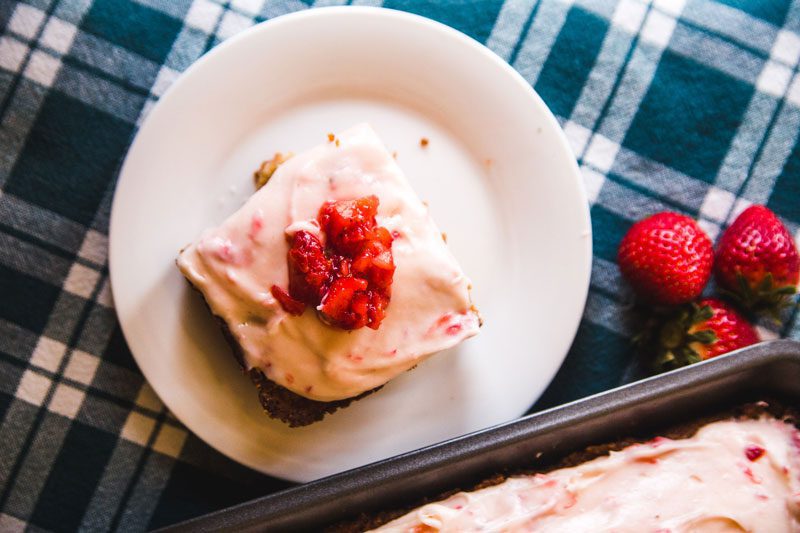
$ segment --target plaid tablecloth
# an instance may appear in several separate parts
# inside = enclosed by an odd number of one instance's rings
[[[107,236],[110,205],[119,166],[142,118],[181,71],[216,44],[260,21],[310,6],[297,0],[30,0],[23,3],[0,0],[0,279],[0,530],[44,529],[137,530],[161,526],[286,487],[288,483],[257,474],[222,457],[190,434],[166,409],[141,376],[116,323],[108,279]],[[779,214],[796,236],[800,225],[800,4],[782,0],[659,0],[654,2],[577,0],[387,1],[384,6],[411,11],[442,21],[483,42],[517,69],[535,88],[561,121],[578,159],[589,195],[594,235],[594,259],[590,293],[584,318],[565,364],[535,410],[607,389],[631,379],[631,297],[620,281],[614,258],[617,243],[633,220],[662,209],[690,213],[714,238],[746,204],[765,203]],[[762,337],[800,336],[800,321],[797,307],[788,310],[781,325],[762,325]]]

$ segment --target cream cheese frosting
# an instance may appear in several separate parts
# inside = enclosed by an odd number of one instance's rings
[[[352,397],[384,384],[436,352],[456,345],[479,332],[479,318],[470,301],[469,281],[447,247],[425,204],[418,198],[395,161],[368,124],[359,124],[340,134],[335,142],[327,142],[291,158],[277,169],[270,180],[220,226],[208,230],[181,252],[177,262],[182,273],[204,296],[213,313],[224,320],[242,350],[246,367],[260,369],[270,380],[298,394],[315,400],[330,401]],[[377,331],[368,328],[346,331],[323,324],[311,308],[298,317],[286,313],[270,292],[270,286],[288,287],[287,236],[304,229],[324,239],[316,218],[323,202],[355,199],[374,194],[380,199],[376,220],[394,235],[392,250],[396,267],[387,314]]]
[[[800,433],[790,424],[770,418],[721,421],[704,426],[691,438],[672,440],[661,438],[632,446],[574,467],[556,470],[546,474],[509,478],[501,484],[471,492],[460,492],[442,501],[423,506],[375,530],[386,532],[556,532],[675,533],[767,532],[800,532]]]

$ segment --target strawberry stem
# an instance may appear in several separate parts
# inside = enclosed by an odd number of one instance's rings
[[[755,289],[741,273],[737,273],[737,282],[738,290],[719,289],[721,293],[745,312],[751,319],[755,319],[758,315],[766,315],[779,325],[781,312],[791,303],[792,297],[797,291],[797,287],[792,285],[775,286],[774,278],[772,273],[766,273]]]
[[[652,357],[651,364],[655,371],[665,371],[701,361],[702,358],[695,348],[698,345],[709,345],[717,342],[718,338],[714,331],[710,329],[702,329],[689,332],[692,328],[702,324],[713,316],[713,310],[709,305],[700,306],[695,303],[690,303],[674,309],[669,313],[660,312],[651,317],[647,322],[642,332],[635,337],[635,341],[641,352]]]

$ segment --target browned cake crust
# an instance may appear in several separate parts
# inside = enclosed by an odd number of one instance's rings
[[[374,513],[363,513],[351,520],[333,525],[325,529],[325,533],[358,533],[379,527],[425,504],[442,500],[460,491],[473,491],[502,483],[510,476],[543,473],[558,469],[576,466],[601,456],[607,455],[612,451],[618,451],[631,445],[648,440],[648,438],[624,438],[614,442],[590,446],[585,449],[568,455],[559,461],[546,467],[517,470],[506,473],[499,473],[485,479],[476,485],[455,489],[429,497],[424,498],[400,508],[384,510]],[[800,411],[773,400],[765,400],[749,403],[686,423],[672,426],[657,434],[672,439],[691,438],[701,427],[713,422],[732,418],[743,419],[754,419],[764,415],[768,415],[796,426],[800,426]]]
[[[260,369],[255,368],[248,370],[245,364],[244,355],[241,347],[233,336],[227,324],[221,317],[214,315],[202,292],[189,281],[190,286],[201,295],[206,306],[218,322],[225,338],[231,349],[235,359],[257,388],[259,401],[267,414],[271,417],[282,421],[292,427],[299,427],[308,425],[323,419],[326,414],[330,414],[380,389],[380,387],[365,392],[357,396],[341,400],[326,402],[318,401],[303,397],[284,387],[268,379]]]

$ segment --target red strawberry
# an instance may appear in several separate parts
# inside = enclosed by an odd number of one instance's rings
[[[302,315],[305,309],[305,303],[295,299],[283,289],[277,285],[272,285],[270,290],[272,295],[286,312],[292,315],[298,316]]]
[[[720,300],[711,297],[682,307],[671,320],[665,322],[658,332],[659,352],[657,362],[658,366],[664,369],[670,369],[708,359],[758,342],[758,336],[751,324],[731,306]]]
[[[674,305],[689,302],[700,295],[710,276],[713,259],[713,244],[692,218],[676,213],[664,212],[653,215],[634,224],[622,239],[618,252],[618,264],[623,275],[630,283],[640,297],[655,304]]]
[[[722,236],[717,249],[715,274],[718,284],[729,293],[747,310],[771,312],[776,317],[781,308],[795,292],[800,278],[800,258],[795,244],[787,229],[773,212],[765,206],[753,205],[742,212]]]

